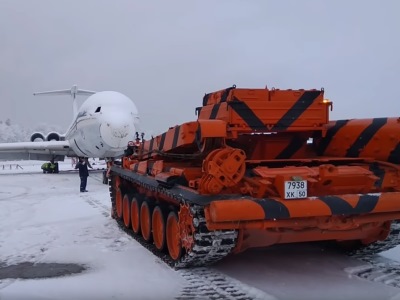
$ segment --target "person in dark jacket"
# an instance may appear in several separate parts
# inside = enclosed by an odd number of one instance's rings
[[[87,159],[80,157],[78,162],[75,167],[75,169],[79,169],[80,183],[80,192],[88,192],[88,190],[86,190],[87,180],[88,175],[89,177],[88,167],[92,168]]]

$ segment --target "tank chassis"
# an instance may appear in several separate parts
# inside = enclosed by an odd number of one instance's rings
[[[398,230],[396,220],[400,219],[400,145],[400,119],[394,118],[328,121],[332,103],[324,98],[324,90],[241,89],[233,87],[204,95],[203,106],[196,108],[197,120],[174,126],[164,133],[130,147],[120,163],[111,166],[109,182],[113,216],[121,226],[173,267],[180,268],[212,264],[230,254],[239,253],[249,248],[308,241],[334,241],[352,251],[381,251],[398,244]]]

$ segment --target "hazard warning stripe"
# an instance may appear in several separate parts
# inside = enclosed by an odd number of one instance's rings
[[[333,127],[329,128],[326,134],[326,135],[321,141],[318,146],[318,155],[323,155],[325,151],[329,145],[334,136],[337,134],[340,129],[346,125],[349,121],[350,120],[338,120]]]
[[[210,92],[209,94],[205,94],[205,96],[203,98],[203,106],[206,106],[208,104],[208,100],[211,94]]]
[[[369,170],[376,176],[380,178],[374,183],[374,186],[381,189],[382,185],[385,175],[386,174],[385,169],[381,168],[380,167],[377,163],[372,163],[369,168]]]
[[[149,143],[149,147],[148,152],[151,152],[153,149],[154,142],[154,138],[151,138],[150,142]]]
[[[181,126],[176,126],[174,132],[173,140],[172,145],[172,149],[176,148],[178,141],[178,140],[180,129]]]
[[[393,163],[400,164],[400,141],[396,146],[390,153],[388,159],[389,162]]]
[[[208,93],[206,93],[203,98],[203,106],[209,105],[209,99],[213,94],[213,96],[218,98],[219,96],[219,99],[216,99],[218,103],[222,102],[226,102],[228,97],[231,90],[236,88],[235,84],[234,86],[221,90],[214,92],[206,94]]]
[[[215,104],[212,109],[210,116],[210,119],[216,119],[220,106],[220,103],[216,104]]]
[[[350,147],[347,151],[346,156],[349,157],[358,157],[361,151],[370,141],[380,128],[384,126],[387,122],[387,118],[374,118],[369,126],[365,128],[361,134],[358,137],[354,143]]]
[[[247,124],[248,126],[254,130],[261,129],[266,129],[268,128],[264,124],[247,104],[234,97],[233,101],[232,102],[228,102],[230,106]]]
[[[301,115],[314,101],[321,93],[321,91],[305,91],[303,94],[296,102],[283,116],[273,127],[272,130],[284,130],[291,126]]]
[[[336,196],[321,196],[317,198],[328,206],[331,211],[331,215],[335,215],[346,216],[356,214],[370,213],[374,210],[379,200],[379,195],[373,195],[365,194],[360,196],[357,205],[354,207],[348,202],[344,199],[340,197]],[[260,205],[264,212],[265,218],[266,220],[273,219],[285,219],[291,217],[289,208],[285,204],[275,200],[267,198],[261,199],[254,199],[253,201],[259,205]]]
[[[159,148],[158,148],[161,152],[163,149],[165,140],[167,132],[165,132],[161,135],[161,139],[160,141]]]
[[[284,204],[279,202],[272,199],[265,198],[259,200],[257,199],[253,201],[257,203],[257,204],[261,206],[264,211],[265,217],[265,219],[283,219],[290,218],[290,214],[288,209]]]
[[[295,136],[290,142],[275,158],[278,159],[287,159],[292,157],[305,143],[305,139],[298,136]]]
[[[147,151],[151,152],[153,150],[154,138],[151,138],[149,148],[149,150]]]
[[[339,197],[335,196],[320,196],[319,199],[325,203],[330,209],[333,215],[346,215],[357,214],[368,213],[373,211],[377,204],[379,199],[379,195],[361,195],[357,204],[354,208],[345,200]]]
[[[221,100],[219,101],[224,102],[228,101],[227,100],[227,96],[228,98],[229,92],[233,89],[235,88],[233,87],[229,88],[228,88],[223,91],[221,96]]]

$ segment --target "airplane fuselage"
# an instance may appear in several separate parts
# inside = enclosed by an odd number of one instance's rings
[[[127,146],[128,142],[135,139],[136,127],[139,122],[138,112],[136,107],[130,99],[121,93],[108,91],[97,93],[91,96],[82,104],[73,122],[65,135],[65,139],[77,155],[87,157],[97,157],[102,158],[113,157],[117,157],[122,155]]]
[[[72,124],[64,135],[60,135],[57,133],[48,133],[45,138],[43,134],[39,133],[34,133],[31,138],[31,142],[0,143],[0,159],[6,159],[63,160],[65,156],[74,157],[79,156],[97,158],[117,158],[123,155],[129,141],[135,140],[137,128],[139,121],[138,111],[134,103],[127,97],[120,93],[111,91],[97,92],[77,89],[75,85],[71,90],[60,90],[35,93],[35,95],[60,95],[71,94],[73,99],[73,107],[74,115]],[[84,101],[79,109],[78,108],[76,96],[78,92],[90,96]],[[43,141],[37,141],[40,137]]]

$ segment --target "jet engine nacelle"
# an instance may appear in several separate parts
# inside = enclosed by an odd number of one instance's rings
[[[44,135],[40,132],[36,132],[32,134],[30,138],[30,141],[33,142],[37,139],[39,139],[43,141],[45,140]]]
[[[50,141],[54,140],[55,141],[65,140],[64,136],[61,135],[57,132],[51,132],[49,133],[48,133],[46,137],[46,141]]]
[[[39,132],[36,132],[32,134],[30,139],[32,143],[33,142],[36,140],[47,141],[61,141],[65,140],[65,139],[64,135],[61,135],[57,132],[51,132],[46,135],[46,138],[43,133]]]

